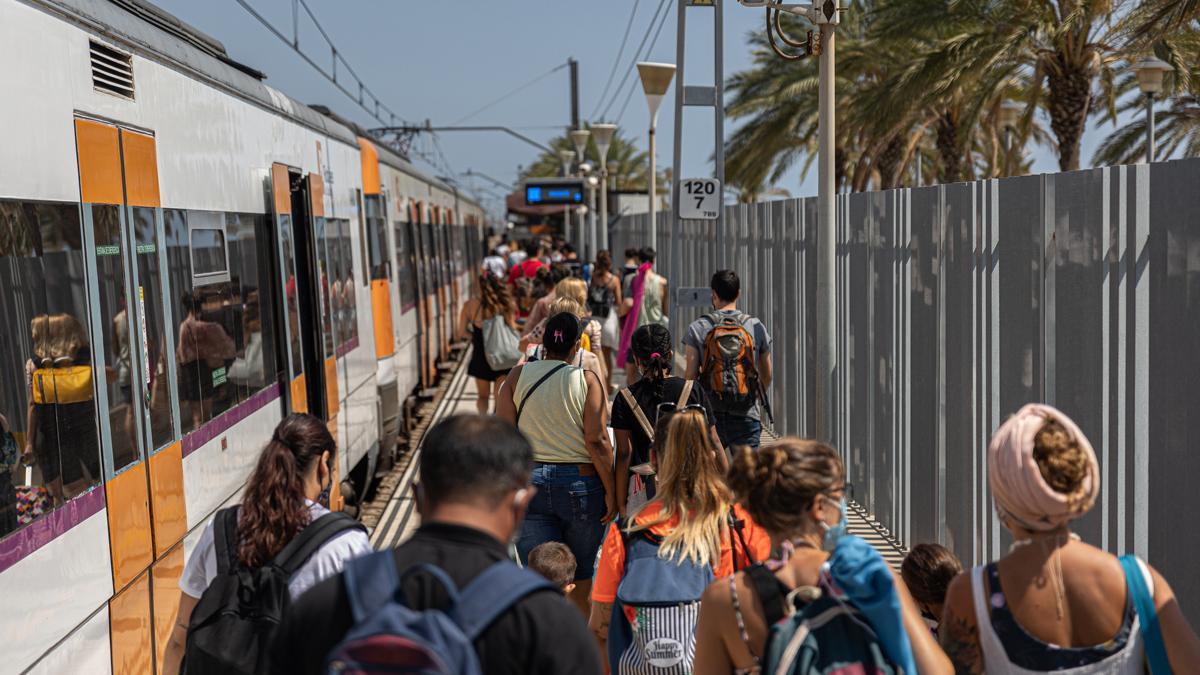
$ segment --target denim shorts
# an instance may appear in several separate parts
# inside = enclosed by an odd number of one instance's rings
[[[596,557],[601,545],[606,526],[602,521],[606,511],[605,490],[599,477],[595,475],[580,475],[579,465],[536,463],[532,477],[532,483],[538,490],[531,501],[517,540],[517,549],[522,565],[527,564],[530,551],[542,543],[553,541],[565,543],[576,557],[575,581],[592,579]]]
[[[741,445],[745,445],[757,450],[760,444],[761,422],[749,416],[717,413],[714,416],[719,438],[726,448]]]

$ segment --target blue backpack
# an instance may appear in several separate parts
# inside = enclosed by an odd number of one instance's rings
[[[610,624],[607,646],[611,672],[615,675],[686,675],[691,673],[695,654],[695,634],[702,593],[715,578],[711,566],[695,564],[689,560],[680,561],[660,558],[658,554],[663,538],[645,530],[629,534],[618,523],[625,549],[625,567],[617,592]]]
[[[444,571],[430,564],[417,564],[398,574],[393,551],[378,552],[353,560],[346,565],[344,580],[355,624],[326,658],[326,673],[352,675],[381,672],[432,675],[483,675],[473,643],[493,622],[528,594],[547,589],[558,591],[546,579],[507,560],[499,561],[485,570],[461,591]],[[447,608],[420,610],[407,607],[403,590],[404,581],[418,572],[430,575],[444,587],[450,599]]]
[[[904,671],[888,659],[878,637],[866,618],[848,603],[833,598],[826,588],[822,595],[782,621],[773,625],[770,629],[762,662],[762,672],[774,675],[828,675],[847,672],[871,673],[877,675],[892,675]]]

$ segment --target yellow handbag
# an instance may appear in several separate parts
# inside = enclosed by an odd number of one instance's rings
[[[32,396],[34,404],[68,404],[85,402],[93,400],[92,375],[92,368],[89,364],[57,368],[37,368],[32,373]]]

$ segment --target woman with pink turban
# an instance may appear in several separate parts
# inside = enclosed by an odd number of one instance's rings
[[[999,427],[988,446],[988,476],[998,516],[1015,540],[1004,558],[958,575],[949,588],[939,634],[941,643],[959,673],[1017,674],[1053,671],[1081,675],[1096,673],[1133,674],[1195,671],[1200,668],[1200,640],[1191,629],[1164,577],[1134,556],[1118,557],[1081,541],[1070,529],[1070,523],[1091,510],[1102,484],[1096,456],[1087,438],[1070,418],[1050,406],[1030,403]]]

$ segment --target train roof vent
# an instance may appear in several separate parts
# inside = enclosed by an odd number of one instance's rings
[[[134,99],[134,86],[131,56],[95,41],[90,41],[90,54],[93,84],[96,89],[130,99]]]

